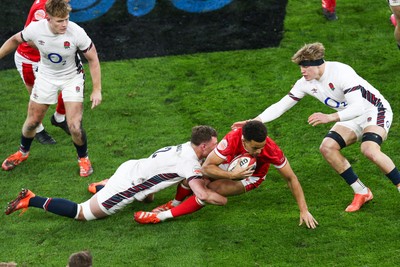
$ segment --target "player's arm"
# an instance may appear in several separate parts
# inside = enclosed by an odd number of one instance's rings
[[[253,119],[251,120],[256,120],[260,121],[264,123],[272,121],[279,117],[296,104],[299,101],[292,98],[288,95],[286,95],[279,101],[265,109],[263,112]],[[244,121],[235,122],[231,127],[233,129],[239,128],[243,126],[248,120]]]
[[[83,51],[83,55],[87,60],[89,65],[90,73],[92,78],[93,90],[91,94],[90,100],[92,101],[92,109],[101,103],[102,99],[101,89],[102,91],[101,82],[101,70],[97,52],[95,45],[92,43],[90,47],[87,50]]]
[[[364,110],[362,103],[362,99],[360,99],[360,94],[358,90],[354,90],[346,94],[346,108],[342,110],[335,113],[328,114],[320,113],[321,112],[313,113],[308,119],[308,123],[314,126],[321,124],[324,124],[332,122],[345,121],[353,119],[363,114]],[[354,86],[355,89],[358,86]]]
[[[216,151],[212,151],[208,156],[202,166],[202,173],[206,176],[215,179],[232,179],[234,180],[239,179],[243,179],[249,177],[253,172],[250,166],[246,168],[233,168],[235,169],[229,172],[220,168],[219,165],[223,163],[225,160],[218,156],[215,152]]]
[[[308,209],[303,191],[299,181],[296,175],[292,169],[288,161],[287,161],[285,165],[281,168],[277,169],[281,175],[286,181],[299,207],[300,213],[300,221],[299,226],[304,222],[308,228],[315,228],[319,224],[308,210]]]
[[[227,198],[219,194],[214,191],[207,188],[206,185],[205,181],[202,179],[191,179],[188,183],[191,189],[198,199],[205,202],[216,205],[225,205],[227,202]]]
[[[16,50],[19,44],[24,42],[23,38],[22,40],[21,32],[18,32],[11,37],[1,46],[0,51],[0,59],[7,55]]]

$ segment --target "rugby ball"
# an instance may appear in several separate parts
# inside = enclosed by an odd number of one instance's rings
[[[230,162],[227,170],[230,171],[231,171],[237,167],[243,168],[247,168],[248,166],[252,166],[251,170],[255,171],[254,170],[256,169],[256,158],[247,153],[236,156],[231,162]]]

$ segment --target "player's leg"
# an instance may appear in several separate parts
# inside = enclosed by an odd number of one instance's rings
[[[322,0],[322,10],[324,15],[327,20],[337,20],[338,18],[336,14],[336,0]]]
[[[52,116],[50,120],[51,122],[51,124],[64,130],[64,132],[70,135],[70,133],[66,119],[65,112],[66,114],[64,102],[62,95],[62,92],[60,92],[58,96],[58,99],[55,112]]]
[[[396,41],[398,47],[400,50],[400,2],[397,3],[397,0],[395,4],[394,1],[389,1],[390,7],[393,13],[393,15],[396,21],[396,23],[394,31],[394,37]]]
[[[157,213],[155,212],[148,212],[140,211],[135,213],[134,217],[135,221],[142,224],[159,223],[168,219],[174,218],[193,213],[201,209],[205,206],[205,202],[215,204],[208,199],[203,197],[202,198],[198,192],[197,194],[191,196],[184,201],[179,205],[168,210]],[[244,179],[241,181],[236,181],[225,179],[220,179],[210,182],[207,186],[210,190],[212,192],[218,195],[216,199],[221,200],[218,196],[230,196],[237,195],[245,193],[247,188],[251,190],[257,187],[262,181],[258,180],[261,178],[256,178],[249,182],[245,181],[250,179]],[[250,183],[253,184],[251,187]],[[194,193],[196,191],[193,189]]]
[[[337,123],[326,136],[320,146],[320,151],[325,159],[337,173],[339,173],[346,182],[353,190],[355,195],[353,201],[346,209],[346,211],[350,212],[358,210],[365,203],[373,198],[371,191],[366,187],[355,173],[347,159],[340,153],[341,149],[356,142],[358,138],[356,132],[352,129],[341,124]]]
[[[12,170],[23,161],[24,161],[28,158],[32,142],[36,134],[36,129],[42,120],[49,106],[45,104],[40,104],[35,102],[31,100],[28,106],[28,112],[27,117],[24,123],[22,130],[21,140],[19,150],[15,153],[11,155],[3,162],[2,167],[5,170]]]
[[[85,131],[82,126],[83,113],[84,87],[84,78],[83,74],[78,74],[78,75],[66,81],[61,87],[62,95],[64,102],[68,127],[71,134],[72,140],[76,149],[78,156],[78,162],[80,169],[80,176],[87,177],[93,173],[93,169],[90,161],[88,156],[87,139]]]
[[[381,151],[381,145],[384,140],[386,140],[387,134],[386,130],[382,127],[376,126],[367,126],[364,130],[361,147],[361,152],[371,161],[378,166],[381,170],[391,181],[398,189],[400,192],[400,173],[391,159],[391,158]]]
[[[80,169],[80,176],[86,177],[92,174],[93,170],[88,154],[87,142],[87,138],[86,133],[82,126],[83,104],[82,102],[71,102],[65,101],[66,115],[68,119],[67,124],[68,122],[68,127],[71,134],[72,140],[76,149],[78,156],[78,162]]]
[[[29,207],[33,207],[38,208],[57,215],[83,221],[93,220],[101,218],[108,216],[105,212],[103,212],[99,206],[96,194],[90,199],[82,204],[78,204],[69,200],[61,198],[52,198],[37,196],[31,191],[27,189],[23,189],[19,194],[17,198],[8,203],[4,214],[8,215],[18,210],[22,210],[21,214],[26,211]]]
[[[153,209],[152,212],[156,212],[156,213],[168,210],[181,204],[183,200],[184,200],[193,193],[188,184],[186,180],[185,180],[183,181],[177,185],[176,192],[174,199],[169,201],[168,202]]]
[[[38,66],[38,62],[31,61],[25,58],[17,52],[15,52],[14,59],[16,67],[22,79],[30,96],[32,91],[36,76],[35,74],[37,70]],[[36,134],[35,138],[39,143],[44,144],[57,144],[53,137],[45,130],[43,125],[41,122],[36,129]]]

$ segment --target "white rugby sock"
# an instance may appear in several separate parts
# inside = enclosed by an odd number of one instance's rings
[[[44,130],[44,127],[42,123],[36,128],[36,133],[38,133]]]
[[[357,181],[352,184],[351,183],[352,190],[353,188],[354,193],[359,194],[367,194],[368,192],[368,188],[361,182],[362,181],[358,179]]]
[[[54,113],[54,117],[56,121],[56,122],[60,123],[64,121],[65,119],[65,114],[61,114],[57,112]]]
[[[158,218],[162,221],[166,220],[167,219],[173,218],[173,216],[170,210],[166,210],[168,211],[161,212],[157,214],[157,218]]]

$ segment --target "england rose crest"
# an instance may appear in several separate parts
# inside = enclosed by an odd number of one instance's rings
[[[64,43],[64,48],[66,49],[70,49],[70,42],[66,41]]]

